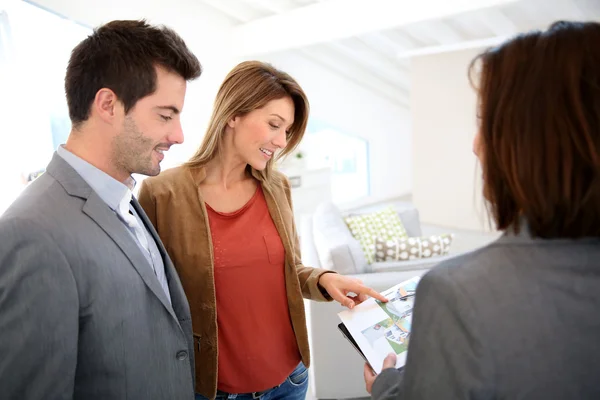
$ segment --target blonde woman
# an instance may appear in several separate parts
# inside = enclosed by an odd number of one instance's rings
[[[241,63],[229,73],[218,92],[209,126],[201,146],[189,162],[143,182],[138,199],[157,230],[176,266],[190,304],[195,340],[196,398],[235,398],[305,399],[308,382],[309,348],[302,297],[319,301],[336,300],[350,308],[369,295],[385,301],[378,293],[347,277],[302,265],[297,233],[294,225],[289,184],[285,176],[273,169],[276,159],[290,153],[301,141],[308,120],[309,106],[303,90],[292,77],[268,64],[253,61]],[[358,297],[347,297],[348,292],[357,293]]]

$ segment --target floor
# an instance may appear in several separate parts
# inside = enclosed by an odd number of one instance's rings
[[[310,382],[309,385],[309,389],[307,393],[306,400],[318,400],[313,396],[312,391],[310,386]],[[370,400],[370,397],[359,397],[361,398],[356,398],[350,400],[352,400]],[[349,400],[351,399],[343,399],[345,400]],[[326,400],[324,399],[318,399],[321,400]],[[339,399],[334,399],[337,400]]]

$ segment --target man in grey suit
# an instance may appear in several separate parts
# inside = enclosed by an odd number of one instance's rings
[[[184,141],[179,116],[183,107],[187,81],[198,78],[202,67],[180,37],[169,28],[152,26],[143,21],[113,21],[97,29],[73,50],[66,73],[65,86],[72,128],[68,141],[54,155],[44,174],[31,184],[0,218],[0,398],[5,399],[33,400],[40,399],[194,399],[193,343],[190,312],[179,278],[157,234],[132,194],[133,184],[132,173],[155,175],[160,172],[160,162],[171,145]]]

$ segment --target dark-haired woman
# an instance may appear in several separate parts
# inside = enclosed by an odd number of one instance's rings
[[[600,188],[600,23],[557,22],[544,32],[537,31],[521,35],[480,55],[472,65],[478,67],[479,131],[474,142],[474,151],[482,165],[485,197],[497,228],[505,233],[500,239],[487,247],[441,264],[423,278],[417,290],[410,347],[404,371],[387,368],[377,378],[365,367],[365,379],[374,399],[600,399]],[[394,357],[390,355],[383,367],[389,367]]]

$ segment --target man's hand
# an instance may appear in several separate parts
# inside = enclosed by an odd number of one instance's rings
[[[377,378],[377,374],[373,372],[370,366],[365,362],[364,369],[364,377],[367,393],[371,394],[373,384]],[[396,354],[390,353],[384,360],[382,370],[391,368],[395,368],[396,363],[397,359]]]
[[[351,309],[356,305],[367,299],[367,296],[373,297],[383,302],[387,302],[388,300],[374,289],[364,286],[360,280],[338,274],[330,273],[325,273],[319,277],[319,283],[333,299],[337,301],[341,304]],[[348,293],[353,293],[357,296],[349,296]]]

